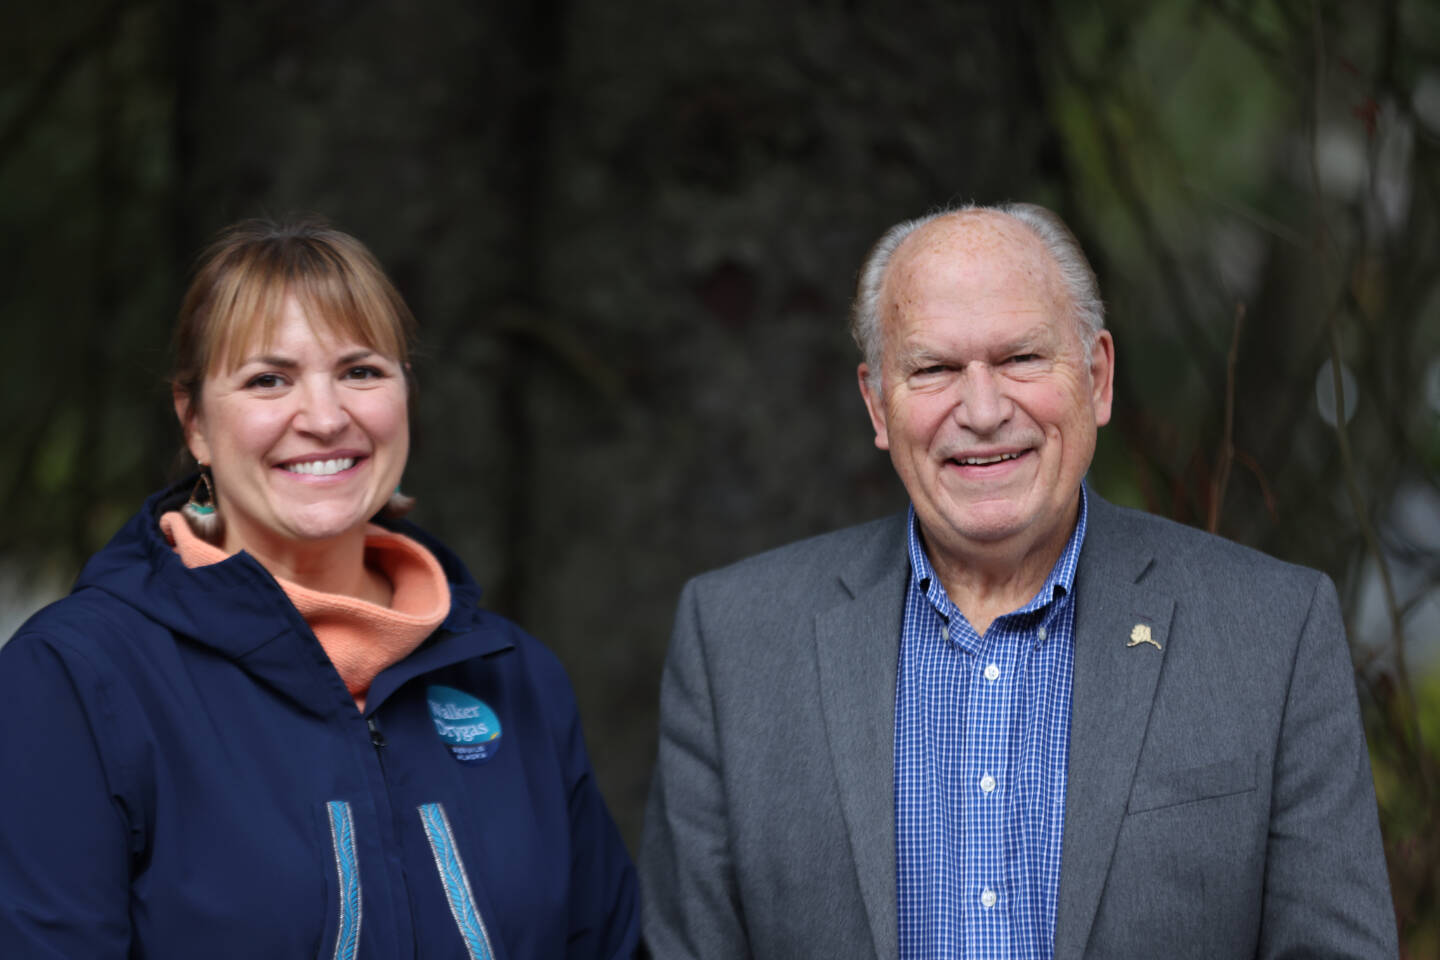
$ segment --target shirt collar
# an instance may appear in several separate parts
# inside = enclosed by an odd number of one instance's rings
[[[1075,527],[1062,553],[1052,568],[1045,582],[1029,602],[1011,613],[1025,613],[1037,610],[1054,600],[1060,600],[1072,594],[1074,576],[1086,532],[1088,511],[1086,484],[1082,482],[1080,489],[1080,503]],[[918,584],[932,606],[948,621],[956,610],[935,573],[924,547],[913,503],[909,508],[907,522],[907,545],[913,582]]]

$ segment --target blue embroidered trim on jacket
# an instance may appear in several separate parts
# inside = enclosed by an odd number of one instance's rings
[[[470,960],[493,960],[488,934],[477,907],[464,865],[457,849],[452,829],[442,805],[438,803],[427,803],[418,808],[452,912],[466,946]]]
[[[329,801],[327,805],[336,864],[339,892],[339,918],[334,960],[353,960],[357,957],[362,914],[362,895],[354,835],[353,819],[349,803],[342,801]]]

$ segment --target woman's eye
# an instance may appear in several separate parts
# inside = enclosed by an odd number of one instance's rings
[[[251,378],[247,383],[247,387],[252,387],[262,389],[272,389],[282,385],[282,380],[278,375],[271,373],[263,373]]]
[[[358,380],[379,379],[384,375],[377,367],[366,365],[351,367],[346,371],[345,376],[347,379]]]

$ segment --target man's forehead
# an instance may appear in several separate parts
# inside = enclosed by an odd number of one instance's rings
[[[914,231],[894,253],[884,286],[887,307],[903,307],[916,301],[961,296],[974,299],[1013,298],[1017,292],[1046,303],[1047,308],[1065,301],[1065,292],[1056,267],[1043,243],[1028,227],[1013,218],[993,211],[966,211],[941,217]]]
[[[957,344],[983,345],[989,350],[1002,353],[1014,353],[1053,343],[1057,336],[1056,326],[1047,314],[1015,312],[1006,316],[1007,325],[997,329],[985,326],[943,330],[938,333],[932,328],[907,326],[895,335],[896,355],[925,357],[945,355]]]
[[[992,269],[999,266],[1034,274],[1037,280],[1046,279],[1050,263],[1049,253],[1034,232],[1013,217],[994,211],[963,211],[939,217],[919,228],[902,242],[892,258],[892,274],[901,275],[918,270],[929,271],[941,266],[957,269]]]

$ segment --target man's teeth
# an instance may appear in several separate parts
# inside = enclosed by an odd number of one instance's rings
[[[1003,454],[991,457],[973,457],[959,458],[957,461],[963,465],[986,465],[1014,459],[1018,457],[1021,453],[1011,453],[1009,454]]]
[[[285,465],[285,469],[290,472],[308,475],[323,476],[331,475],[351,468],[356,462],[355,458],[342,458],[318,461],[299,462]]]

